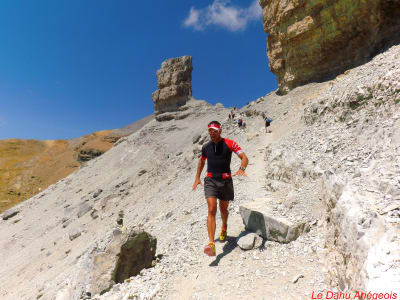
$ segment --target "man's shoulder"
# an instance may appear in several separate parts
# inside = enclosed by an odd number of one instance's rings
[[[225,138],[224,137],[224,141],[226,145],[227,145],[230,150],[231,151],[232,151],[236,153],[239,151],[239,152],[243,152],[239,145],[233,140]]]
[[[228,138],[227,138],[223,138],[224,142],[227,144],[237,143],[233,140]]]

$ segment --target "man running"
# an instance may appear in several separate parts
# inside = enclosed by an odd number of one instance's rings
[[[234,191],[232,177],[230,167],[232,152],[238,155],[241,160],[241,165],[239,169],[233,176],[247,176],[245,170],[248,164],[248,159],[246,155],[235,141],[221,137],[221,124],[217,121],[211,121],[208,126],[208,130],[211,141],[206,144],[202,147],[202,153],[198,163],[197,171],[193,188],[194,191],[199,183],[201,184],[200,176],[207,158],[207,175],[204,180],[204,187],[205,195],[208,205],[208,213],[207,224],[209,240],[209,244],[204,249],[204,253],[210,256],[216,256],[214,239],[216,227],[216,223],[215,218],[217,210],[217,199],[220,199],[219,204],[222,221],[222,229],[219,237],[220,241],[225,241],[227,234],[228,206],[230,201],[234,199]]]

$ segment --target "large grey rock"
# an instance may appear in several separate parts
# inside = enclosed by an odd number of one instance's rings
[[[191,74],[193,69],[191,56],[184,56],[182,57],[168,59],[162,63],[161,69],[157,71],[158,89],[154,92],[152,96],[154,104],[154,110],[156,116],[163,113],[177,111],[178,108],[186,104],[192,95]],[[164,121],[165,119],[158,118],[157,121]]]
[[[113,231],[113,236],[106,250],[95,255],[93,259],[93,269],[91,273],[92,282],[91,283],[91,294],[101,293],[107,291],[116,283],[122,283],[127,279],[138,274],[142,269],[151,267],[155,256],[157,240],[145,231],[132,230],[129,232],[117,229]]]
[[[303,232],[305,223],[294,224],[289,220],[283,217],[278,217],[273,214],[271,210],[267,207],[263,198],[259,198],[255,201],[247,202],[240,206],[240,213],[246,229],[254,232],[266,239],[283,243],[288,243],[297,239],[302,232]]]

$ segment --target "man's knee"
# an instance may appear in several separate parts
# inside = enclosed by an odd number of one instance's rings
[[[217,208],[216,205],[214,206],[209,206],[208,210],[208,214],[214,216],[215,216],[217,212]]]
[[[214,216],[216,215],[217,209],[217,199],[215,198],[207,198],[208,208],[208,214]]]
[[[228,207],[229,203],[228,201],[224,202],[220,201],[220,209],[221,213],[226,214],[228,213]]]
[[[224,208],[221,207],[220,209],[221,213],[227,215],[225,214],[229,214],[229,212],[227,208],[226,207]]]

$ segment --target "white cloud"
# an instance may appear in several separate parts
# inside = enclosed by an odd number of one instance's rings
[[[262,12],[261,8],[257,0],[253,1],[249,7],[245,8],[230,5],[230,0],[215,0],[212,4],[205,8],[201,9],[197,9],[193,7],[190,9],[189,16],[184,21],[184,26],[189,27],[193,27],[194,30],[203,30],[208,26],[217,26],[225,28],[231,31],[245,30],[249,22],[258,20],[261,18]]]
[[[185,19],[184,24],[187,27],[191,27],[191,26],[196,30],[202,30],[203,28],[200,23],[199,20],[200,11],[195,9],[193,6],[190,10],[189,16]]]
[[[253,20],[257,20],[261,18],[262,16],[262,10],[258,0],[257,1],[253,1],[253,2],[247,10],[248,18]]]

